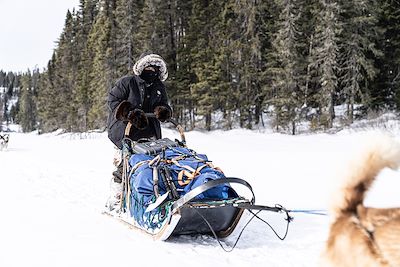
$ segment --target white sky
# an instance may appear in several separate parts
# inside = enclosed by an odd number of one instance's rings
[[[41,70],[46,67],[49,60],[56,45],[56,42],[60,35],[64,26],[67,10],[79,7],[79,0],[0,0],[0,70],[17,72],[31,70],[36,66]]]

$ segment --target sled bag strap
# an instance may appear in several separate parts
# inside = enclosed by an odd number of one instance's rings
[[[188,170],[183,170],[178,173],[178,184],[182,186],[184,186],[190,183],[190,181],[200,174],[200,171],[209,165],[205,164],[196,169],[196,170],[193,169],[188,166],[181,166],[184,168],[189,168],[193,171],[192,172],[186,171]],[[183,178],[184,174],[187,178],[188,179],[183,180]]]
[[[132,175],[138,168],[144,164],[149,163],[149,160],[143,160],[145,161],[141,161],[135,164],[131,169],[129,173],[129,176],[127,177],[131,177]]]
[[[158,198],[160,194],[159,193],[158,183],[159,183],[158,169],[157,166],[154,166],[152,167],[153,171],[153,190],[156,197],[157,198]]]

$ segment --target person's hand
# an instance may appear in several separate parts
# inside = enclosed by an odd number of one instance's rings
[[[154,113],[156,117],[156,118],[162,122],[163,122],[171,118],[171,112],[167,107],[163,106],[158,106],[154,109]]]
[[[148,125],[149,124],[148,119],[143,110],[139,109],[133,109],[135,110],[131,110],[128,114],[128,119],[132,124],[135,127],[141,130],[146,128]]]
[[[142,110],[133,108],[130,102],[126,101],[122,101],[117,107],[115,112],[115,116],[117,120],[126,121],[130,121],[134,127],[138,128],[139,129],[143,129],[147,127],[148,125],[148,119],[144,112]]]
[[[125,100],[126,101],[123,101],[116,107],[115,112],[115,118],[118,120],[124,121],[128,121],[128,115],[131,110],[133,110],[131,103]]]

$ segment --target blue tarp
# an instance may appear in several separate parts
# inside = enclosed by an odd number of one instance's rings
[[[131,215],[141,221],[145,215],[143,209],[149,204],[154,201],[153,182],[153,170],[147,162],[138,168],[132,175],[130,180],[131,192]],[[179,185],[178,181],[178,173],[184,169],[176,164],[167,164],[161,161],[160,167],[166,166],[170,171],[171,177],[176,187],[178,192],[181,196],[185,194],[198,186],[215,179],[226,178],[222,172],[208,166],[202,168],[199,175],[184,186]],[[207,155],[199,154],[187,148],[175,147],[166,149],[162,158],[170,160],[178,157],[183,156],[182,160],[178,160],[179,165],[186,166],[196,169],[204,165],[208,160]],[[209,199],[228,199],[237,196],[236,192],[228,185],[220,185],[205,192],[197,196],[196,200]],[[155,157],[143,154],[133,154],[129,161],[130,166],[134,166],[138,163],[146,160],[150,160]],[[167,191],[162,179],[159,171],[159,191],[161,195]]]
[[[208,166],[204,167],[200,172],[201,174],[185,186],[182,186],[177,183],[178,173],[183,170],[183,168],[174,164],[168,164],[167,166],[169,169],[173,180],[178,192],[181,196],[198,186],[210,180],[213,180],[225,177],[223,173],[215,169]],[[138,193],[146,197],[152,197],[154,193],[153,190],[153,169],[149,167],[148,163],[145,163],[136,170],[131,177],[130,182],[130,186]],[[171,149],[166,149],[164,159],[172,159],[183,155],[186,157],[178,161],[181,166],[188,166],[194,169],[198,168],[205,164],[208,160],[207,156],[202,154],[198,154],[186,148],[175,148]],[[197,199],[225,199],[236,196],[235,194],[229,186],[220,186],[199,195]],[[131,166],[135,166],[139,162],[146,160],[150,160],[155,157],[143,154],[133,154],[130,159],[129,162]],[[159,172],[159,186],[160,194],[166,193],[166,189]],[[160,163],[161,167],[166,163]]]

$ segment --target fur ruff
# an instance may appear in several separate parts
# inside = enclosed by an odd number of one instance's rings
[[[162,57],[156,54],[150,54],[141,58],[135,63],[133,67],[133,71],[135,75],[139,76],[146,67],[151,66],[155,66],[159,67],[160,73],[160,77],[158,78],[162,81],[165,81],[168,77],[168,72],[167,68],[166,63]]]
[[[366,193],[369,189],[379,173],[384,168],[397,169],[400,164],[400,144],[391,138],[385,135],[379,135],[368,141],[367,149],[363,153],[351,166],[347,175],[345,175],[345,181],[342,188],[336,195],[337,197],[330,209],[333,219],[325,249],[322,255],[320,266],[328,267],[338,266],[345,267],[349,266],[377,267],[400,266],[400,221],[400,208],[369,208],[364,206],[363,203]]]
[[[126,121],[130,121],[134,127],[141,130],[145,129],[148,125],[149,124],[148,119],[144,112],[142,110],[138,109],[133,109],[133,108],[130,102],[126,101],[122,101],[117,107],[115,111],[115,117],[117,120]]]
[[[124,121],[128,121],[129,120],[128,117],[129,113],[133,108],[130,102],[126,101],[122,101],[117,107],[115,111],[115,118],[118,120]]]

